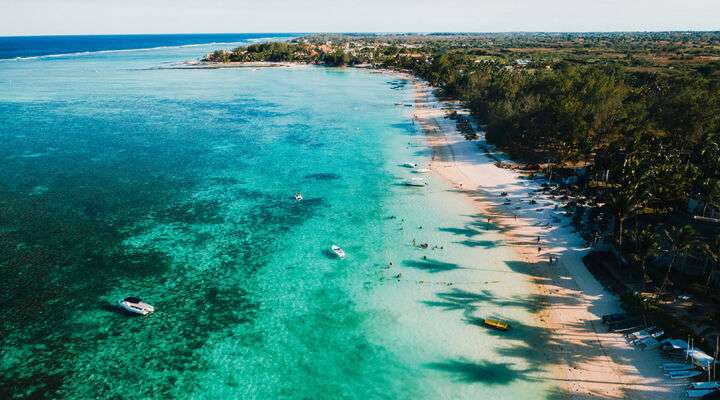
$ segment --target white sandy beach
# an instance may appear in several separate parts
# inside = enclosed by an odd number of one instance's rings
[[[682,393],[683,383],[672,382],[664,376],[660,367],[662,359],[656,351],[641,352],[628,345],[621,334],[608,333],[599,320],[602,315],[621,311],[618,299],[599,284],[586,268],[581,259],[588,251],[583,241],[570,225],[570,218],[562,216],[563,208],[555,208],[553,201],[536,196],[536,204],[529,204],[529,195],[539,188],[539,183],[525,179],[519,172],[494,166],[496,159],[505,157],[500,152],[485,152],[479,147],[488,145],[483,139],[468,141],[457,131],[454,120],[444,118],[452,104],[437,101],[427,84],[415,81],[416,105],[414,117],[424,130],[433,154],[431,168],[436,173],[453,184],[462,195],[476,207],[479,214],[489,216],[493,223],[500,226],[504,241],[513,247],[523,261],[513,269],[524,273],[546,305],[538,315],[536,324],[550,334],[544,352],[548,362],[554,365],[552,374],[546,378],[555,382],[556,398],[629,399],[675,399]],[[551,255],[559,258],[559,262],[549,265],[547,261]],[[541,238],[542,251],[538,252],[537,236]],[[508,192],[508,197],[500,197],[500,192]]]

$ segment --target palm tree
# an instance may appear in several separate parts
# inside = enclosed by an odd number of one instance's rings
[[[645,205],[650,197],[650,182],[649,178],[654,170],[646,164],[646,161],[651,158],[646,147],[637,142],[631,146],[635,148],[626,156],[621,168],[619,181],[620,187],[610,198],[608,204],[616,219],[618,230],[618,245],[622,249],[624,226],[625,220],[637,214]]]
[[[666,238],[670,243],[671,247],[672,257],[667,269],[662,285],[659,289],[658,294],[664,291],[670,282],[670,275],[673,267],[678,255],[685,253],[698,243],[696,232],[690,225],[685,225],[679,228],[672,226],[668,229],[664,229],[663,231]]]
[[[707,207],[716,201],[720,196],[720,180],[711,178],[704,178],[700,183],[700,190],[699,194],[704,204],[702,214],[703,218],[706,214]]]
[[[615,216],[618,223],[618,244],[622,249],[622,244],[624,228],[624,223],[626,219],[631,217],[642,209],[641,191],[637,185],[633,188],[624,188],[612,195],[608,204],[610,208]]]
[[[643,281],[642,288],[644,291],[648,277],[646,271],[646,264],[648,259],[657,255],[659,248],[659,242],[656,233],[650,229],[644,229],[641,231],[636,233],[634,239],[636,246],[636,248],[633,254],[635,261],[640,263]]]

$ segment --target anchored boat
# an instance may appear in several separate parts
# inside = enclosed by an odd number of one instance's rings
[[[344,250],[338,246],[336,245],[332,245],[331,249],[339,258],[344,259],[346,256],[346,254]]]
[[[140,298],[134,297],[127,297],[118,301],[119,307],[131,313],[142,315],[147,315],[154,312],[154,307],[144,302]]]
[[[407,179],[403,181],[403,185],[408,186],[419,187],[423,187],[427,185],[427,182],[422,178],[416,177],[418,178],[413,178]]]

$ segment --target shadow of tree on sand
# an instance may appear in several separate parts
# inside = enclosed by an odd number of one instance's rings
[[[449,271],[462,268],[458,264],[445,262],[434,259],[422,259],[420,260],[404,260],[402,263],[404,266],[419,269],[431,273],[436,273]]]
[[[471,240],[466,240],[454,242],[460,244],[470,247],[481,247],[487,249],[493,248],[501,245],[503,243],[498,240],[493,241],[489,240]]]
[[[479,230],[468,227],[462,228],[445,227],[443,228],[438,228],[439,231],[467,237],[470,238],[479,235],[483,234],[483,232]]]
[[[449,310],[462,309],[472,311],[484,305],[496,307],[514,307],[523,308],[532,313],[539,313],[554,303],[556,304],[561,301],[568,305],[572,305],[577,304],[578,299],[570,297],[562,297],[551,295],[545,295],[533,294],[526,296],[521,296],[517,295],[503,298],[495,296],[490,290],[485,289],[478,292],[469,291],[457,288],[453,288],[451,291],[436,293],[440,301],[423,301],[423,304],[430,306],[445,308]]]
[[[487,385],[507,385],[517,380],[528,380],[527,373],[534,372],[528,369],[524,370],[515,370],[511,364],[505,363],[496,363],[488,361],[473,362],[465,359],[453,359],[444,361],[425,364],[426,367],[452,374],[456,380],[467,383],[481,383]]]

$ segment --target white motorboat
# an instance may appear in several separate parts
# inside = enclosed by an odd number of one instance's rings
[[[344,259],[346,256],[346,254],[344,250],[340,247],[336,245],[332,245],[331,248],[331,249],[339,258]]]
[[[419,168],[414,172],[421,174],[430,173],[431,171],[431,169],[427,168]]]
[[[134,297],[127,297],[118,301],[119,307],[131,313],[142,315],[147,315],[155,311],[154,307],[144,302],[140,298]]]
[[[407,186],[422,187],[426,186],[427,182],[422,178],[411,178],[403,181],[403,185]]]
[[[303,200],[303,197],[301,193],[300,192],[296,192],[294,196],[295,200],[298,201],[298,202]]]
[[[412,163],[406,162],[408,163],[403,163],[402,166],[408,168],[416,168],[417,166],[417,164],[416,163]]]
[[[699,376],[704,373],[703,372],[698,370],[683,370],[681,371],[670,371],[668,375],[671,379],[687,379]]]

